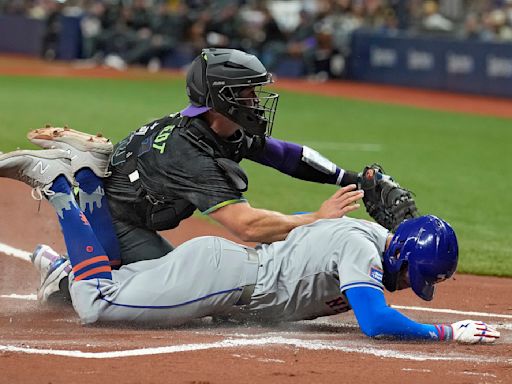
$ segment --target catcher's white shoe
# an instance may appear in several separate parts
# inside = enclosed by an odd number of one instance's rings
[[[71,170],[70,157],[66,152],[59,149],[52,149],[50,150],[18,150],[0,155],[0,177],[4,177],[22,181],[33,187],[32,195],[34,199],[41,200],[44,194],[47,196],[55,194],[50,189],[54,180],[60,175],[64,175],[71,184],[73,181]]]
[[[69,261],[66,257],[59,254],[47,245],[39,244],[36,248],[31,256],[31,261],[40,274],[41,277],[40,286],[37,293],[38,300],[43,303],[69,300],[68,276],[71,270],[71,265]]]
[[[108,170],[109,157],[113,150],[113,146],[109,139],[105,138],[100,134],[92,135],[74,130],[67,127],[61,128],[47,125],[46,127],[31,131],[27,134],[27,138],[33,143],[43,148],[58,148],[67,151],[71,158],[71,165],[73,174],[83,168],[89,168],[99,177],[105,177],[109,175]]]

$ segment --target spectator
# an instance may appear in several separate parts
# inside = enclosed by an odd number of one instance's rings
[[[386,35],[410,31],[431,36],[438,35],[485,41],[512,41],[512,0],[315,0],[297,3],[296,7],[288,2],[249,0],[134,0],[126,1],[102,0],[67,0],[64,4],[58,0],[0,0],[0,13],[23,16],[45,20],[47,27],[42,55],[50,59],[56,56],[60,15],[73,8],[73,15],[83,15],[81,26],[83,38],[83,57],[121,69],[130,64],[153,63],[156,70],[170,52],[182,57],[175,64],[186,62],[188,57],[193,57],[206,46],[238,48],[259,55],[269,70],[275,70],[282,59],[289,56],[303,61],[307,74],[332,73],[332,58],[336,58],[338,68],[343,66],[343,58],[349,55],[353,32],[363,27]]]
[[[423,2],[423,10],[422,27],[424,31],[429,32],[449,32],[453,31],[454,27],[453,23],[448,19],[441,14],[438,10],[438,5],[435,1],[430,0]]]
[[[508,41],[512,40],[512,30],[510,26],[507,21],[507,15],[504,10],[497,8],[499,9],[494,9],[488,12],[483,15],[483,22],[484,28],[482,32],[482,40],[487,41]]]
[[[480,20],[478,15],[473,13],[469,13],[466,17],[462,31],[460,35],[461,38],[471,40],[481,40],[481,25]]]

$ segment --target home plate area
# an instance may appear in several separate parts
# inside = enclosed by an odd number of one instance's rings
[[[215,322],[207,318],[179,328],[142,328],[129,325],[82,326],[70,305],[51,306],[39,304],[36,299],[39,276],[29,260],[30,253],[39,242],[44,242],[62,252],[64,247],[56,220],[49,204],[43,203],[38,211],[37,203],[16,197],[30,192],[23,184],[0,179],[3,193],[1,207],[6,219],[0,222],[0,354],[1,382],[89,383],[93,381],[143,383],[167,382],[200,383],[255,383],[288,382],[298,383],[343,382],[394,383],[398,381],[420,383],[512,383],[512,305],[510,301],[512,279],[455,274],[455,278],[440,284],[433,302],[423,302],[408,289],[386,296],[389,303],[411,318],[426,323],[449,323],[465,319],[479,319],[495,325],[502,337],[494,345],[463,345],[454,343],[422,342],[370,339],[361,333],[352,313],[302,322],[268,325],[248,325]],[[180,231],[168,231],[164,235],[177,245],[190,238],[208,233],[229,237],[221,228],[192,217],[180,225]]]

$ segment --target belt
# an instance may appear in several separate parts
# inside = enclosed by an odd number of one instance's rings
[[[242,293],[239,299],[235,304],[237,306],[246,305],[250,303],[252,295],[255,289],[256,280],[254,284],[246,285],[242,288]],[[246,248],[248,255],[248,260],[252,263],[256,263],[256,267],[259,268],[259,258],[258,253],[255,249],[251,248]]]

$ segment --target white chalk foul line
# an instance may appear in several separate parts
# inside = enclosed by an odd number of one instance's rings
[[[418,352],[401,352],[393,350],[359,346],[350,346],[344,345],[340,342],[333,342],[317,340],[306,340],[278,337],[268,337],[266,338],[242,339],[230,339],[212,343],[189,344],[151,348],[146,348],[120,351],[98,352],[88,352],[64,350],[41,349],[26,347],[19,347],[8,345],[0,345],[0,352],[14,352],[32,354],[61,356],[77,358],[104,359],[131,357],[176,353],[211,349],[277,345],[288,346],[311,350],[329,350],[350,353],[361,353],[378,357],[417,361],[461,361],[479,363],[500,363],[512,365],[512,359],[498,357],[492,358],[481,356],[458,354],[446,354],[442,356]]]
[[[22,300],[36,301],[37,299],[37,295],[35,294],[22,295],[16,294],[10,294],[8,295],[0,295],[1,298],[15,299]]]
[[[10,256],[13,256],[22,259],[26,261],[30,261],[30,257],[32,253],[15,248],[3,243],[0,243],[0,252]]]

